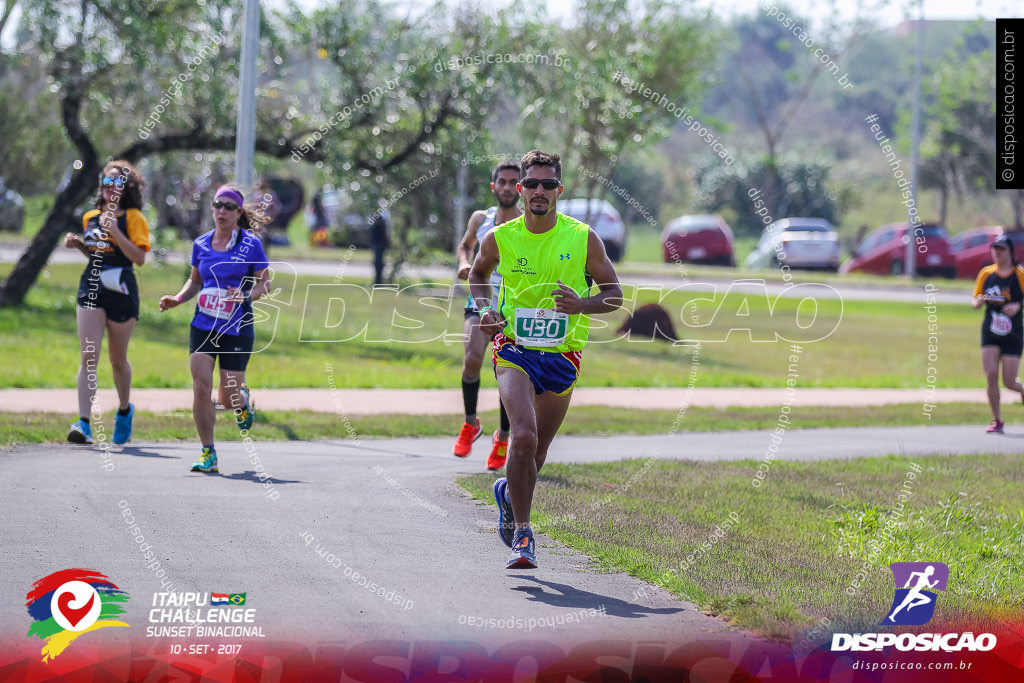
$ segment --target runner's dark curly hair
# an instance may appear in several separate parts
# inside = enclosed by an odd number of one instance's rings
[[[100,176],[100,183],[94,205],[96,209],[104,210],[108,208],[102,193],[102,178],[109,176],[120,176],[125,178],[125,185],[120,191],[120,197],[117,209],[143,209],[142,188],[146,186],[141,174],[136,167],[126,160],[112,160],[105,165]],[[119,192],[115,185],[114,192]]]

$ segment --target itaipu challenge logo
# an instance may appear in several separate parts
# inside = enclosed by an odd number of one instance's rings
[[[41,651],[43,662],[57,657],[79,636],[106,627],[130,627],[127,623],[112,618],[124,613],[129,596],[100,572],[90,569],[73,568],[56,572],[36,581],[26,597],[27,612],[34,619],[26,636],[35,636],[46,641]]]

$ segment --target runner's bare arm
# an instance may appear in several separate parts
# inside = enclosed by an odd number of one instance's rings
[[[249,293],[249,302],[255,301],[269,293],[271,284],[269,268],[265,268],[253,274],[256,281]],[[225,299],[236,301],[242,302],[245,298],[245,294],[241,287],[229,287],[226,292]]]
[[[972,307],[977,309],[985,304],[984,289],[984,282],[986,278],[986,274],[984,270],[977,275],[972,301]]]
[[[598,286],[599,292],[593,296],[581,297],[573,290],[559,281],[558,288],[552,291],[552,295],[555,299],[555,310],[562,313],[573,314],[583,313],[590,314],[608,313],[616,310],[622,306],[623,300],[622,292],[614,267],[608,257],[602,241],[591,228],[588,237],[588,248],[586,268]]]
[[[469,273],[469,280],[471,292],[481,310],[480,315],[480,328],[483,333],[490,336],[495,334],[503,329],[505,323],[493,307],[495,302],[490,301],[493,291],[489,278],[499,262],[499,253],[493,229],[485,235],[481,243],[480,249]]]
[[[140,267],[144,265],[146,256],[146,249],[134,243],[119,227],[115,218],[111,215],[105,212],[100,218],[100,223],[110,237],[115,241],[122,252],[133,263]]]
[[[70,232],[65,235],[64,246],[67,248],[73,248],[77,249],[88,258],[91,258],[88,248],[85,246],[84,241],[80,235],[79,235]]]
[[[193,265],[190,276],[177,295],[166,295],[160,298],[159,307],[160,312],[173,308],[195,296],[202,288],[202,278],[197,267]]]
[[[476,232],[485,219],[486,215],[485,211],[475,211],[472,215],[468,222],[466,231],[461,241],[456,250],[457,264],[457,274],[458,278],[464,280],[468,279],[469,273],[472,266],[475,251],[477,244]]]

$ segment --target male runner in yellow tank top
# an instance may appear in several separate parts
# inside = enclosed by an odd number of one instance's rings
[[[500,397],[508,412],[513,434],[508,450],[507,477],[496,480],[493,491],[499,508],[499,534],[503,542],[514,550],[506,568],[537,568],[530,512],[538,473],[545,461],[549,447],[566,414],[588,336],[590,314],[613,312],[622,305],[622,291],[601,239],[587,225],[556,211],[557,200],[562,192],[560,156],[534,150],[521,157],[521,180],[517,187],[524,200],[526,213],[485,234],[468,279],[479,309],[481,330],[487,335],[495,334],[493,358]],[[489,278],[495,267],[503,279],[497,303],[489,301],[492,293]],[[592,275],[600,291],[591,297],[586,274]]]

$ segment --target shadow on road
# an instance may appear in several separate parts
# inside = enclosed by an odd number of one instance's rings
[[[512,589],[529,594],[528,600],[542,602],[552,606],[574,608],[589,608],[600,609],[603,605],[606,615],[627,618],[639,618],[654,614],[673,614],[684,611],[683,608],[654,608],[578,589],[567,585],[544,580],[531,576],[519,576],[515,578],[536,582],[539,586],[519,586]],[[543,588],[548,588],[556,592],[548,592]]]
[[[128,455],[138,457],[169,459],[178,459],[176,456],[164,455],[157,453],[159,452],[147,450],[143,448],[133,447],[122,447],[118,454]]]
[[[303,483],[308,483],[300,480],[286,480],[273,477],[268,477],[260,478],[257,472],[250,470],[240,473],[235,473],[228,475],[220,475],[224,479],[242,481],[248,481],[261,484],[266,483],[275,485],[280,484]]]

